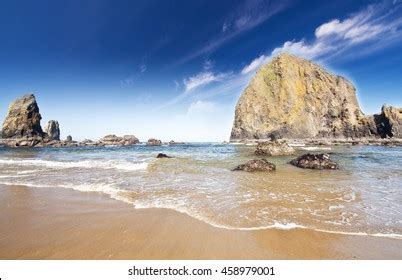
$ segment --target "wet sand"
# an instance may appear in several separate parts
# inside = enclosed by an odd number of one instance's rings
[[[6,186],[0,185],[0,259],[357,259],[402,259],[402,240],[377,237],[351,236],[318,232],[306,229],[241,231],[216,228],[207,224],[175,211],[163,209],[135,209],[130,205],[110,198],[100,193],[84,193],[68,189],[52,188],[30,188],[19,186]]]

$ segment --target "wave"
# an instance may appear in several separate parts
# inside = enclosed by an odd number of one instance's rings
[[[148,162],[133,162],[127,161],[105,160],[93,160],[71,161],[56,161],[37,159],[20,159],[16,160],[12,159],[0,159],[0,164],[22,166],[34,166],[36,167],[41,166],[49,168],[59,169],[72,168],[87,168],[114,169],[128,171],[145,170],[148,166]]]
[[[402,239],[402,234],[392,233],[379,233],[355,232],[329,230],[310,227],[292,222],[282,223],[275,220],[271,225],[252,227],[239,227],[220,224],[213,221],[200,214],[195,211],[190,211],[187,207],[183,207],[176,205],[166,205],[151,203],[152,204],[134,202],[123,195],[131,192],[128,190],[123,190],[112,184],[101,184],[97,183],[95,184],[82,184],[78,185],[68,184],[58,186],[58,187],[71,189],[82,192],[100,192],[108,195],[112,198],[132,205],[137,209],[169,209],[181,213],[217,228],[241,231],[253,231],[274,229],[277,230],[287,230],[285,231],[301,229],[333,234],[349,235],[358,236],[376,237],[396,239]],[[23,183],[0,182],[0,185],[18,185],[18,186],[50,188],[55,186],[38,185]]]
[[[331,148],[329,147],[300,147],[299,149],[310,151],[321,150],[331,150]]]

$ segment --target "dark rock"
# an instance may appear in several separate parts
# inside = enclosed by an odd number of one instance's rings
[[[37,103],[34,94],[29,94],[17,99],[10,105],[8,113],[3,124],[2,135],[3,138],[22,138],[39,137],[43,137],[44,134],[40,125],[41,117]]]
[[[60,141],[60,132],[59,125],[58,121],[50,120],[47,124],[45,129],[46,135],[46,137],[50,140],[55,140]]]
[[[269,162],[265,159],[254,159],[240,165],[234,169],[232,170],[235,171],[245,171],[249,172],[264,171],[272,171],[276,170],[276,166],[272,163]]]
[[[339,169],[339,167],[337,163],[331,160],[329,155],[327,154],[310,154],[308,153],[290,161],[290,165],[291,164],[298,167],[308,169],[317,169],[321,170],[328,169],[334,170]]]
[[[73,141],[72,137],[73,136],[69,135],[66,137],[66,141],[69,142]]]
[[[172,157],[167,155],[163,153],[159,153],[156,158],[172,158]]]

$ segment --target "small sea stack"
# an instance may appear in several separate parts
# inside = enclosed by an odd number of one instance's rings
[[[337,163],[331,160],[329,155],[327,154],[312,154],[308,153],[290,161],[290,165],[291,164],[297,167],[307,169],[328,170],[335,170],[339,169],[339,167]]]

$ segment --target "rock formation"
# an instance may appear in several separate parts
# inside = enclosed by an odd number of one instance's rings
[[[68,135],[66,138],[67,143],[68,142],[72,142],[73,140],[71,135]]]
[[[60,141],[60,132],[59,125],[58,121],[50,120],[47,124],[45,128],[46,137],[50,140],[55,140]]]
[[[276,170],[276,166],[272,163],[269,162],[265,159],[254,159],[238,166],[234,169],[231,171],[244,171],[248,172],[265,171],[272,171]]]
[[[151,146],[160,146],[162,145],[162,141],[157,139],[152,138],[148,140],[146,144],[146,145]]]
[[[291,164],[298,167],[308,169],[316,169],[320,170],[327,169],[333,169],[331,170],[339,169],[338,164],[330,159],[330,156],[327,154],[310,154],[308,153],[290,161],[290,165]]]
[[[285,142],[273,141],[271,142],[266,142],[258,143],[255,152],[256,155],[265,156],[263,155],[272,156],[291,155],[295,153],[295,150]]]
[[[139,143],[139,139],[132,135],[126,135],[122,137],[119,137],[115,135],[111,134],[112,135],[107,135],[99,140],[99,146],[122,146],[133,145]]]
[[[231,135],[231,141],[255,139],[283,138],[294,139],[319,138],[350,138],[373,137],[402,137],[401,132],[402,115],[400,109],[384,106],[381,115],[367,116],[362,113],[356,97],[356,90],[352,83],[342,77],[330,73],[318,65],[304,59],[284,53],[276,57],[269,63],[260,68],[241,96],[236,107],[234,124]]]
[[[8,113],[3,124],[2,133],[2,137],[6,139],[11,138],[42,138],[44,134],[40,125],[41,117],[37,103],[34,94],[28,94],[14,101],[9,107]]]

